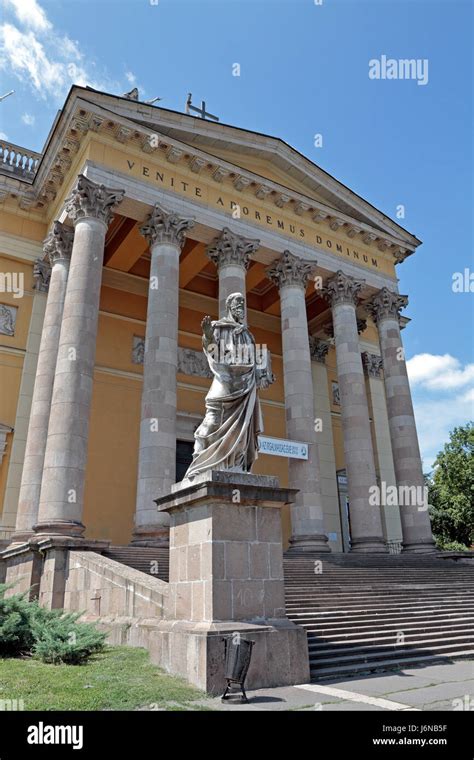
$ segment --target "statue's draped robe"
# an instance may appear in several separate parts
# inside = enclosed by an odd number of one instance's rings
[[[233,469],[249,471],[257,455],[257,436],[263,429],[261,410],[257,394],[257,377],[255,345],[252,335],[246,327],[228,318],[224,318],[212,324],[214,339],[213,344],[203,348],[214,378],[206,398],[206,414],[203,421],[195,432],[195,445],[193,459],[185,477],[189,478],[207,470],[226,470]]]

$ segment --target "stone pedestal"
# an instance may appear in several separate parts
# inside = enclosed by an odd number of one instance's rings
[[[277,478],[239,473],[213,471],[175,485],[171,494],[156,500],[159,510],[170,514],[170,580],[167,622],[162,624],[160,664],[170,672],[184,676],[192,683],[212,693],[219,693],[224,687],[224,635],[238,634],[255,641],[247,683],[248,688],[295,684],[309,680],[308,650],[305,631],[288,620],[285,615],[280,508],[294,499],[295,490],[279,488]]]

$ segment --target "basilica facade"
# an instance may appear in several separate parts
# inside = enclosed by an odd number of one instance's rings
[[[417,238],[280,139],[74,85],[53,125],[41,155],[9,143],[0,144],[0,536],[3,546],[23,544],[37,535],[108,541],[116,545],[167,546],[169,516],[157,510],[155,502],[183,477],[192,457],[195,430],[202,420],[210,377],[201,342],[203,317],[222,318],[229,293],[245,294],[247,322],[258,347],[270,357],[274,381],[259,391],[263,422],[260,451],[252,472],[278,476],[281,486],[299,490],[294,503],[281,509],[284,547],[325,552],[428,552],[434,550],[427,507],[422,499],[380,499],[376,494],[423,490],[423,475],[401,335],[409,320],[402,312],[408,299],[398,291],[396,268],[421,244]]]

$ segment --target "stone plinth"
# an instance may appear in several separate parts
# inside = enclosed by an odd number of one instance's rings
[[[175,485],[171,494],[156,500],[159,510],[170,513],[170,584],[166,623],[160,624],[165,641],[159,663],[168,671],[182,675],[201,688],[217,694],[224,686],[224,636],[239,632],[255,641],[247,685],[252,688],[300,683],[309,679],[308,651],[305,632],[285,617],[280,507],[294,500],[295,489],[280,489],[276,478],[238,473],[213,471]]]

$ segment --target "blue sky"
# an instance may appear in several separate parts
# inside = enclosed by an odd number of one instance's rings
[[[472,417],[474,396],[473,329],[473,293],[452,291],[452,277],[455,272],[473,271],[473,105],[472,2],[424,0],[373,1],[303,0],[157,0],[5,0],[0,26],[2,94],[13,88],[16,93],[0,104],[0,130],[11,142],[40,151],[54,117],[73,81],[120,94],[138,85],[143,100],[161,95],[163,107],[183,111],[187,92],[227,123],[279,136],[394,219],[398,205],[405,206],[405,218],[399,222],[424,241],[417,253],[398,268],[401,292],[410,294],[407,314],[413,321],[404,334],[424,462],[429,467],[452,427]],[[384,56],[395,59],[413,58],[428,61],[428,82],[424,86],[411,79],[369,79],[369,61]],[[314,147],[314,134],[322,134],[323,146]],[[240,77],[232,76],[233,63],[240,63]]]

